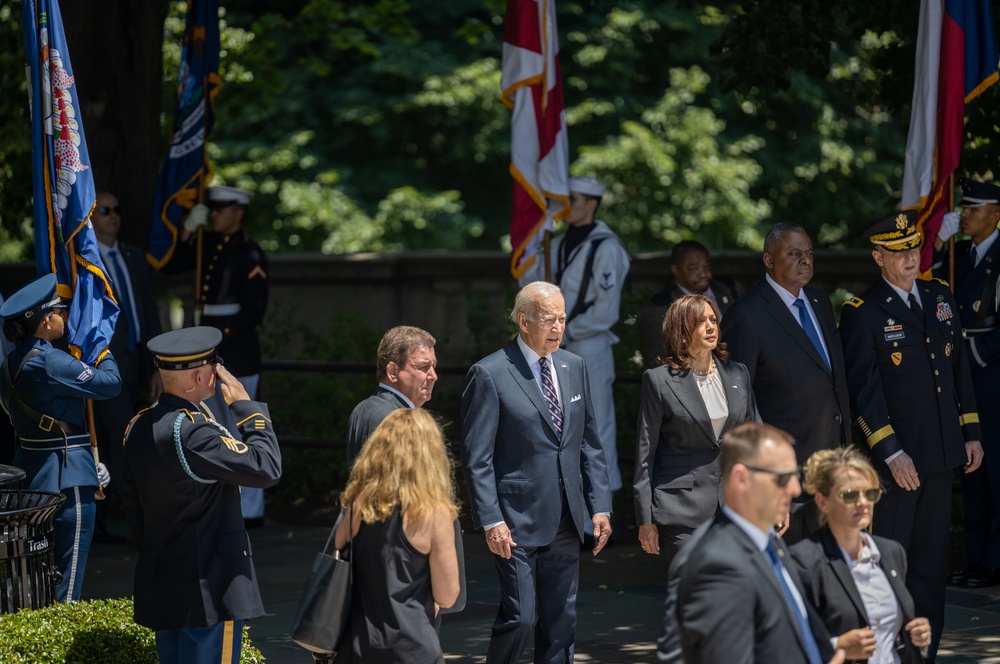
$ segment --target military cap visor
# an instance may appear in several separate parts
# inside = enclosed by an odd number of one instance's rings
[[[883,217],[870,226],[864,233],[875,247],[881,247],[888,251],[899,252],[922,246],[922,237],[916,226],[917,213],[911,209]]]
[[[154,357],[154,362],[158,368],[166,370],[184,370],[196,368],[209,364],[223,363],[217,352],[217,347],[222,340],[222,332],[212,327],[200,326],[165,333],[153,338],[147,343],[147,347]]]
[[[30,319],[53,308],[66,306],[56,292],[57,279],[54,274],[50,273],[37,278],[26,285],[15,293],[0,306],[0,318],[5,320],[22,318]]]
[[[986,205],[1000,205],[1000,187],[990,183],[980,182],[968,179],[960,179],[963,194],[960,204],[966,207],[980,207]]]

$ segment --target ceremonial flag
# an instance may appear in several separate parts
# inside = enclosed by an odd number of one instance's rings
[[[162,166],[154,203],[153,220],[149,236],[147,259],[157,269],[161,268],[172,258],[181,221],[193,206],[200,202],[205,186],[211,175],[205,148],[206,139],[214,123],[214,99],[222,83],[218,74],[220,51],[218,0],[189,0],[174,111],[174,127],[167,155]]]
[[[998,54],[990,0],[921,0],[911,121],[905,155],[902,207],[919,209],[918,226],[925,238],[921,253],[921,271],[930,269],[934,242],[947,206],[949,179],[959,164],[963,142],[965,105],[998,80]]]
[[[57,292],[63,299],[71,299],[68,320],[68,345],[74,356],[92,365],[107,352],[119,312],[98,249],[90,218],[95,205],[96,195],[78,102],[78,96],[57,0],[23,0],[23,31],[31,117],[35,250],[36,269],[39,275],[54,273],[57,278]]]
[[[514,180],[513,210],[510,231],[512,247],[511,272],[516,279],[536,260],[542,232],[551,229],[553,219],[563,219],[568,212],[568,144],[558,52],[555,0],[508,0],[502,62],[502,101],[512,111],[510,172]]]

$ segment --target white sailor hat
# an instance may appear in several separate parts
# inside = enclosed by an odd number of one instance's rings
[[[569,178],[568,187],[570,192],[574,192],[596,197],[600,198],[604,194],[606,187],[595,179],[587,176],[578,176]]]
[[[224,186],[214,186],[207,189],[209,203],[216,203],[247,205],[255,193],[234,187]]]

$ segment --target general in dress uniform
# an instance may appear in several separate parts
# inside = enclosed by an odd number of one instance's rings
[[[96,468],[89,437],[84,428],[84,399],[110,399],[120,392],[121,380],[116,362],[109,352],[93,368],[51,344],[65,335],[65,305],[56,293],[57,277],[49,273],[33,281],[16,293],[0,307],[0,316],[4,321],[4,335],[17,345],[5,358],[0,375],[0,399],[12,422],[18,439],[13,464],[25,471],[28,489],[64,494],[66,500],[54,518],[54,558],[62,579],[56,585],[56,600],[63,601],[79,599],[93,532],[95,515],[95,488],[108,482],[109,476],[102,463]]]
[[[943,282],[918,280],[920,236],[913,212],[893,214],[875,223],[865,234],[874,247],[872,255],[882,275],[871,289],[847,302],[842,309],[840,329],[844,347],[851,406],[887,492],[875,509],[873,533],[899,541],[905,547],[909,564],[906,582],[916,604],[916,614],[930,618],[933,636],[928,659],[933,662],[943,627],[950,526],[952,470],[963,465],[967,473],[976,470],[982,459],[979,419],[957,305],[948,287]]]
[[[211,222],[211,230],[203,233],[198,309],[201,313],[200,325],[215,327],[223,333],[223,339],[219,346],[219,354],[229,359],[228,370],[240,380],[250,397],[256,398],[259,383],[261,354],[257,327],[262,325],[268,302],[268,260],[261,248],[243,229],[247,207],[254,193],[234,187],[216,186],[207,189],[208,205],[196,205],[187,218],[174,256],[163,271],[171,273],[194,270],[197,262],[195,232],[199,226]],[[261,524],[264,516],[264,496],[262,491],[248,487],[242,494],[243,515],[249,523]],[[219,393],[209,400],[208,407],[218,420],[231,429],[237,424],[229,418],[228,409]]]
[[[281,456],[266,404],[251,401],[241,383],[223,367],[216,351],[223,334],[211,327],[195,327],[159,335],[147,343],[163,378],[163,395],[152,407],[139,413],[130,424],[125,439],[123,486],[127,520],[140,556],[135,570],[135,622],[155,630],[160,663],[238,662],[243,621],[264,615],[254,568],[250,543],[240,510],[240,485],[264,488],[275,484],[281,476]],[[198,404],[216,392],[216,381],[238,426],[232,432],[209,417]]]

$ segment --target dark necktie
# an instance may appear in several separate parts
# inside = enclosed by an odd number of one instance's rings
[[[921,323],[921,329],[924,326],[923,321],[923,312],[921,307],[917,301],[915,296],[912,292],[908,294],[908,299],[909,307]]]
[[[829,359],[824,349],[817,330],[805,306],[805,302],[799,297],[793,304],[798,309],[799,319],[801,325],[807,336],[816,349],[818,353],[823,360],[828,370],[832,370]]]
[[[549,367],[548,360],[545,356],[539,359],[541,382],[541,389],[543,397],[547,404],[548,411],[557,435],[561,438],[562,431],[563,417],[562,410],[559,404]]]
[[[973,269],[976,266],[978,257],[976,247],[975,245],[970,245],[970,265]]]
[[[767,556],[791,611],[796,620],[797,627],[802,637],[810,664],[822,664],[820,652],[806,617],[801,612],[790,587],[784,576],[783,565],[779,556],[774,537],[770,537],[765,552]]]
[[[138,342],[136,322],[133,313],[130,298],[128,282],[119,264],[117,257],[118,253],[116,250],[111,250],[108,254],[111,265],[114,275],[114,284],[117,292],[119,305],[123,314],[126,318],[128,327],[128,346],[130,350],[134,349]]]

